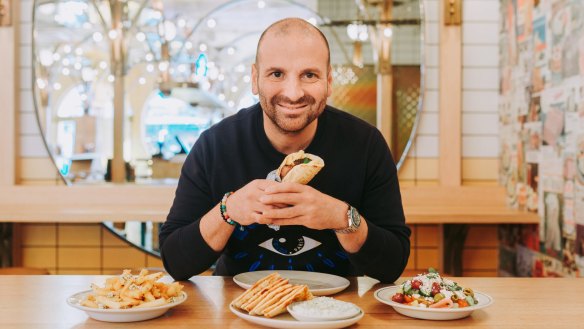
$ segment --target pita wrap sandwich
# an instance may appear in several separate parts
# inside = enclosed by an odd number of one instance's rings
[[[276,173],[282,182],[294,182],[302,184],[306,184],[315,177],[315,176],[324,166],[324,162],[322,158],[312,154],[306,153],[302,150],[291,154],[290,154],[285,158]]]

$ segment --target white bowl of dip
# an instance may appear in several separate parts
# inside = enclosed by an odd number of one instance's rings
[[[362,313],[361,309],[353,303],[337,300],[331,297],[316,297],[311,300],[293,303],[287,307],[288,312],[298,321],[332,321],[352,318],[357,316]]]

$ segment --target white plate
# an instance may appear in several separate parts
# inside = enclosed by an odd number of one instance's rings
[[[181,295],[174,302],[159,306],[153,307],[121,309],[99,309],[82,306],[78,303],[85,299],[86,295],[94,291],[89,290],[87,291],[79,292],[67,298],[67,304],[73,307],[84,311],[92,318],[96,320],[108,322],[130,322],[141,321],[155,318],[162,315],[171,308],[182,303],[187,299],[187,294],[181,291]]]
[[[446,309],[422,308],[403,304],[392,301],[391,298],[396,292],[398,290],[398,286],[392,286],[379,289],[374,293],[375,298],[382,303],[392,306],[398,313],[415,318],[430,320],[450,320],[463,318],[469,316],[473,311],[485,308],[493,303],[493,299],[489,296],[480,292],[474,291],[475,298],[478,300],[478,304],[470,307]]]
[[[272,273],[277,272],[283,277],[288,279],[291,284],[306,284],[312,294],[318,296],[331,295],[346,289],[350,283],[348,279],[338,276],[329,274],[313,272],[282,270],[275,271],[260,271],[241,273],[233,277],[234,282],[241,287],[248,290],[256,281]]]
[[[250,315],[230,305],[230,309],[232,313],[241,318],[252,323],[268,327],[286,329],[294,329],[298,328],[305,329],[330,329],[347,327],[359,321],[364,315],[363,311],[356,316],[348,319],[330,321],[299,321],[295,319],[288,313],[281,314],[273,318],[269,318],[262,316],[258,316]]]

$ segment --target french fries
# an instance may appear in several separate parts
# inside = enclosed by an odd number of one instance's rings
[[[289,283],[287,279],[282,278],[278,273],[273,273],[259,280],[252,286],[237,298],[232,301],[231,305],[249,313],[251,315],[262,315],[270,318],[285,312],[288,305],[297,301],[311,300],[313,296],[306,285],[294,285]]]
[[[142,269],[138,276],[131,275],[131,270],[124,270],[122,275],[106,279],[104,288],[94,284],[91,285],[93,293],[88,294],[85,300],[81,301],[80,305],[93,308],[112,309],[142,308],[159,306],[172,302],[181,294],[183,286],[177,282],[169,284],[157,281],[163,277],[163,273],[159,272],[150,274],[148,270]]]

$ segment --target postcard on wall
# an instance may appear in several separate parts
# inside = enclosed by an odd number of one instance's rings
[[[549,192],[562,193],[564,189],[563,185],[564,181],[563,176],[563,160],[551,146],[542,146],[541,149],[542,154],[539,168],[540,176],[540,181],[543,191]]]
[[[532,33],[533,11],[533,0],[517,0],[517,8],[516,6],[517,14],[517,39],[518,43],[522,43],[528,41]]]
[[[577,224],[576,227],[576,236],[574,250],[575,248],[575,253],[579,256],[584,256],[584,225],[582,224]]]
[[[568,198],[564,195],[562,223],[562,234],[564,238],[570,239],[574,239],[576,232],[576,225],[574,217],[574,198]]]
[[[584,134],[581,134],[576,137],[575,164],[576,182],[582,186],[584,186]]]
[[[540,122],[540,116],[541,110],[540,97],[538,96],[534,96],[530,98],[529,112],[527,118],[528,123],[529,122]]]
[[[574,220],[575,224],[584,225],[584,185],[576,184],[574,186]]]
[[[515,269],[517,276],[522,277],[532,277],[532,271],[534,267],[534,252],[528,248],[518,244],[516,252],[516,258]]]
[[[528,122],[524,124],[524,128],[527,140],[525,149],[526,153],[526,163],[539,163],[541,158],[541,154],[540,149],[542,145],[542,121],[536,121],[534,122]]]
[[[533,35],[534,49],[535,65],[540,66],[544,66],[547,62],[547,50],[546,21],[546,16],[540,16],[534,20],[533,25]]]
[[[560,194],[546,192],[544,195],[544,208],[543,238],[541,239],[542,251],[557,258],[559,258],[561,254],[563,244],[562,235],[562,223],[561,219],[562,209],[561,205],[563,201]]]

